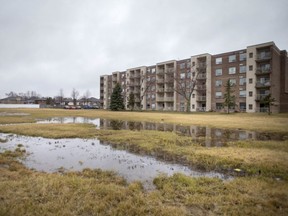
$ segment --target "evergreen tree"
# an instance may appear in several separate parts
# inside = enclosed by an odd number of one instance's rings
[[[122,95],[122,89],[119,83],[117,83],[113,90],[111,97],[110,108],[113,111],[117,111],[124,110],[125,106],[124,105],[124,101]]]
[[[132,91],[129,95],[128,102],[128,107],[131,109],[129,110],[133,110],[135,105],[135,97]]]
[[[230,79],[228,79],[225,87],[226,89],[226,93],[225,91],[224,98],[225,100],[223,104],[225,106],[227,106],[227,111],[228,115],[230,113],[230,109],[236,105],[235,102],[235,95],[233,95],[234,91],[233,88],[232,90],[233,85],[230,81]]]
[[[261,101],[262,104],[264,104],[264,106],[268,108],[268,115],[272,114],[271,113],[271,106],[274,105],[275,99],[276,98],[272,98],[271,94],[268,94],[268,95],[264,97]]]

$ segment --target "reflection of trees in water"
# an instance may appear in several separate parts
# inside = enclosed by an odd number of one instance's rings
[[[129,130],[139,130],[143,129],[142,123],[140,122],[134,122],[128,121],[127,123]]]
[[[124,122],[120,120],[111,120],[110,123],[111,128],[114,130],[119,130],[123,129]]]
[[[215,146],[221,147],[226,145],[226,143],[230,141],[251,139],[260,140],[284,140],[283,135],[273,135],[269,133],[257,133],[252,131],[236,130],[213,128],[193,125],[189,126],[162,123],[142,122],[126,121],[116,120],[100,119],[100,128],[110,128],[114,130],[146,130],[169,131],[174,132],[180,135],[189,136],[193,139],[198,143],[204,146],[210,147]]]

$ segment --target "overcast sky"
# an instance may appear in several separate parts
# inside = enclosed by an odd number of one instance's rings
[[[272,41],[281,49],[288,49],[288,0],[136,0],[4,0],[0,0],[0,98],[4,98],[9,91],[20,92],[35,91],[43,96],[56,96],[62,88],[66,97],[70,97],[73,88],[77,89],[82,96],[87,89],[91,92],[91,96],[99,98],[99,83],[100,75],[109,74],[115,71],[123,71],[129,68],[146,65],[147,66],[166,60],[188,58],[193,55],[204,53],[216,54],[245,48],[249,45]]]

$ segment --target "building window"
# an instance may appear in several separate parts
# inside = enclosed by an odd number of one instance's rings
[[[156,69],[154,68],[152,68],[151,71],[152,74],[155,73]],[[153,104],[152,103],[152,105],[153,105]]]
[[[229,63],[237,61],[236,60],[236,55],[230,55],[229,58]]]
[[[249,58],[253,58],[253,53],[249,53]],[[250,106],[250,105],[249,104],[249,106]]]
[[[218,58],[216,58],[215,63],[218,64],[222,64],[222,58],[220,57]]]
[[[249,84],[252,84],[253,83],[253,79],[251,78],[249,78]]]
[[[240,78],[239,83],[239,85],[245,85],[246,83],[246,77],[242,78]]]
[[[180,75],[180,79],[185,79],[185,73],[181,73]]]
[[[253,96],[253,92],[251,91],[249,91],[249,97],[252,97]]]
[[[193,66],[195,66],[195,62],[193,60],[192,65]]]
[[[249,110],[252,110],[253,108],[253,104],[249,104]]]
[[[246,97],[246,90],[241,90],[243,91],[239,91],[239,97]]]
[[[231,86],[236,85],[236,79],[229,79],[229,81]]]
[[[193,103],[192,105],[192,109],[195,109],[195,105]]]
[[[222,80],[216,80],[215,82],[215,86],[218,87],[222,86]]]
[[[221,76],[222,74],[222,68],[218,69],[215,70],[215,75],[217,76]]]
[[[235,74],[236,72],[236,67],[230,67],[229,70],[229,74]]]
[[[222,92],[216,92],[215,95],[216,98],[222,98]]]
[[[249,71],[253,71],[253,65],[249,65]]]
[[[239,57],[240,61],[245,61],[246,59],[246,53],[241,53]]]
[[[181,63],[180,65],[180,69],[184,69],[186,66],[186,64],[185,63]]]
[[[187,78],[191,78],[191,72],[187,72]]]
[[[195,94],[192,94],[192,98],[195,98]]]
[[[240,65],[239,69],[240,73],[246,73],[246,65]]]

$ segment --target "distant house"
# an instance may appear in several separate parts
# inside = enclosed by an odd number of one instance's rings
[[[25,104],[25,101],[23,97],[17,96],[12,96],[10,97],[5,98],[1,99],[0,98],[0,103],[3,104]]]

